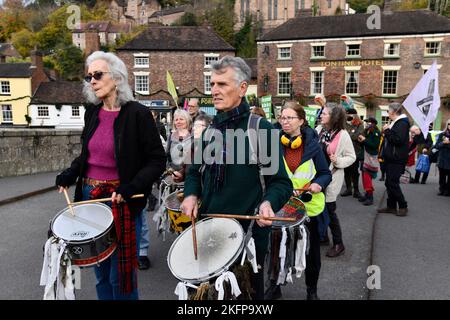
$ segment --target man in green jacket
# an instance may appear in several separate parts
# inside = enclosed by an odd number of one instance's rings
[[[217,113],[209,129],[203,133],[201,148],[197,148],[197,152],[204,153],[213,146],[221,150],[214,155],[215,159],[212,163],[203,158],[199,161],[196,153],[193,164],[189,168],[185,182],[184,194],[185,198],[181,206],[182,212],[189,216],[208,213],[251,215],[256,213],[265,218],[274,216],[274,212],[278,212],[289,199],[293,191],[292,184],[284,168],[278,133],[268,121],[264,119],[259,120],[258,132],[267,132],[263,139],[261,134],[258,135],[258,144],[267,146],[267,151],[264,159],[270,159],[270,162],[259,161],[263,165],[262,169],[251,159],[250,145],[247,137],[244,143],[234,143],[239,139],[234,138],[227,142],[227,138],[247,131],[249,124],[250,109],[245,99],[245,96],[252,71],[241,58],[226,56],[212,66],[211,89],[213,100]],[[255,292],[253,298],[259,300],[264,299],[264,263],[270,231],[271,221],[265,219],[257,220],[252,230],[255,242],[258,273],[251,275],[252,288]],[[238,220],[246,232],[249,225],[247,220]],[[258,160],[262,160],[258,152]],[[201,199],[201,207],[197,206]],[[214,132],[210,136],[207,132]]]

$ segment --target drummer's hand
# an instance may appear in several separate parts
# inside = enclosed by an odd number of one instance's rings
[[[181,212],[189,217],[193,216],[192,215],[196,218],[197,217],[198,207],[198,200],[197,196],[193,195],[189,195],[191,196],[186,197],[181,204],[180,207]]]
[[[301,195],[303,191],[302,191],[295,189],[293,191],[293,195],[297,197]]]
[[[260,205],[259,210],[259,215],[263,217],[274,217],[275,215],[269,201],[265,201]],[[260,219],[261,220],[256,220],[257,224],[261,227],[265,227],[270,226],[272,225],[272,221],[268,220]]]
[[[175,171],[172,173],[174,182],[178,183],[183,182],[184,178],[183,174],[182,173],[178,171]]]
[[[322,187],[320,185],[316,183],[312,183],[309,188],[310,192],[314,194],[318,193],[322,191]]]
[[[116,192],[113,192],[111,197],[112,199],[113,204],[114,202],[119,203],[124,202],[124,200],[121,194],[117,194]]]

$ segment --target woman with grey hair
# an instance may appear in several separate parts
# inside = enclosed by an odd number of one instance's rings
[[[97,296],[101,300],[138,299],[137,282],[137,259],[140,235],[141,214],[146,204],[146,200],[153,184],[164,170],[166,157],[150,109],[134,101],[128,82],[128,76],[125,64],[115,54],[97,51],[91,54],[86,61],[87,73],[83,92],[87,100],[93,104],[86,109],[84,120],[85,124],[82,134],[82,153],[72,162],[71,166],[56,177],[56,184],[61,192],[76,182],[75,201],[109,197],[113,200],[109,204],[112,208],[116,230],[121,230],[116,249],[108,258],[95,267]],[[132,195],[144,193],[144,198],[131,199]]]
[[[378,213],[384,213],[395,214],[398,216],[406,216],[408,211],[407,204],[400,187],[400,177],[405,171],[406,164],[409,156],[409,134],[410,124],[407,116],[402,113],[402,105],[399,103],[390,103],[388,111],[388,116],[392,122],[383,126],[383,133],[384,137],[382,146],[381,155],[384,162],[386,177],[385,183],[387,194],[387,207],[378,209]]]
[[[179,181],[184,174],[182,171],[186,162],[192,141],[192,137],[191,133],[192,127],[192,119],[187,111],[178,108],[173,115],[172,133],[170,135],[167,143],[166,152],[168,163],[168,167],[173,170],[174,181]]]

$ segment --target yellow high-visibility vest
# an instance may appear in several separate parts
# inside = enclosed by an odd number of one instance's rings
[[[283,158],[286,170],[287,173],[292,182],[294,189],[300,189],[312,181],[316,174],[316,171],[314,163],[311,159],[305,162],[300,166],[292,173],[289,168],[285,159]],[[323,212],[325,205],[325,196],[323,192],[319,192],[321,193],[312,194],[312,200],[304,203],[307,211],[307,215],[311,217],[316,216]]]

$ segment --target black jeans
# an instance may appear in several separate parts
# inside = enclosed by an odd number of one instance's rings
[[[389,163],[385,163],[386,173],[386,177],[385,184],[387,192],[387,207],[393,209],[397,209],[397,202],[399,208],[407,208],[407,203],[400,187],[400,179],[401,175],[405,172],[405,165],[399,164]]]
[[[443,193],[447,195],[450,195],[450,170],[446,169],[439,168],[439,189],[440,193]]]
[[[419,183],[420,178],[421,174],[422,173],[423,173],[421,182],[424,183],[426,183],[427,178],[429,173],[428,172],[424,172],[416,171],[414,181],[415,183]]]
[[[333,245],[341,244],[343,243],[342,238],[342,232],[339,220],[336,213],[336,202],[326,202],[326,207],[329,215],[330,221],[329,227],[331,231],[333,240]]]
[[[359,191],[359,167],[360,161],[356,160],[352,165],[344,169],[346,189],[348,190],[352,190],[352,186],[353,186],[353,190],[354,192]]]
[[[306,257],[305,282],[308,290],[316,290],[320,272],[321,267],[320,244],[320,236],[319,234],[317,217],[311,217],[310,222],[305,224],[309,232],[309,252]]]

